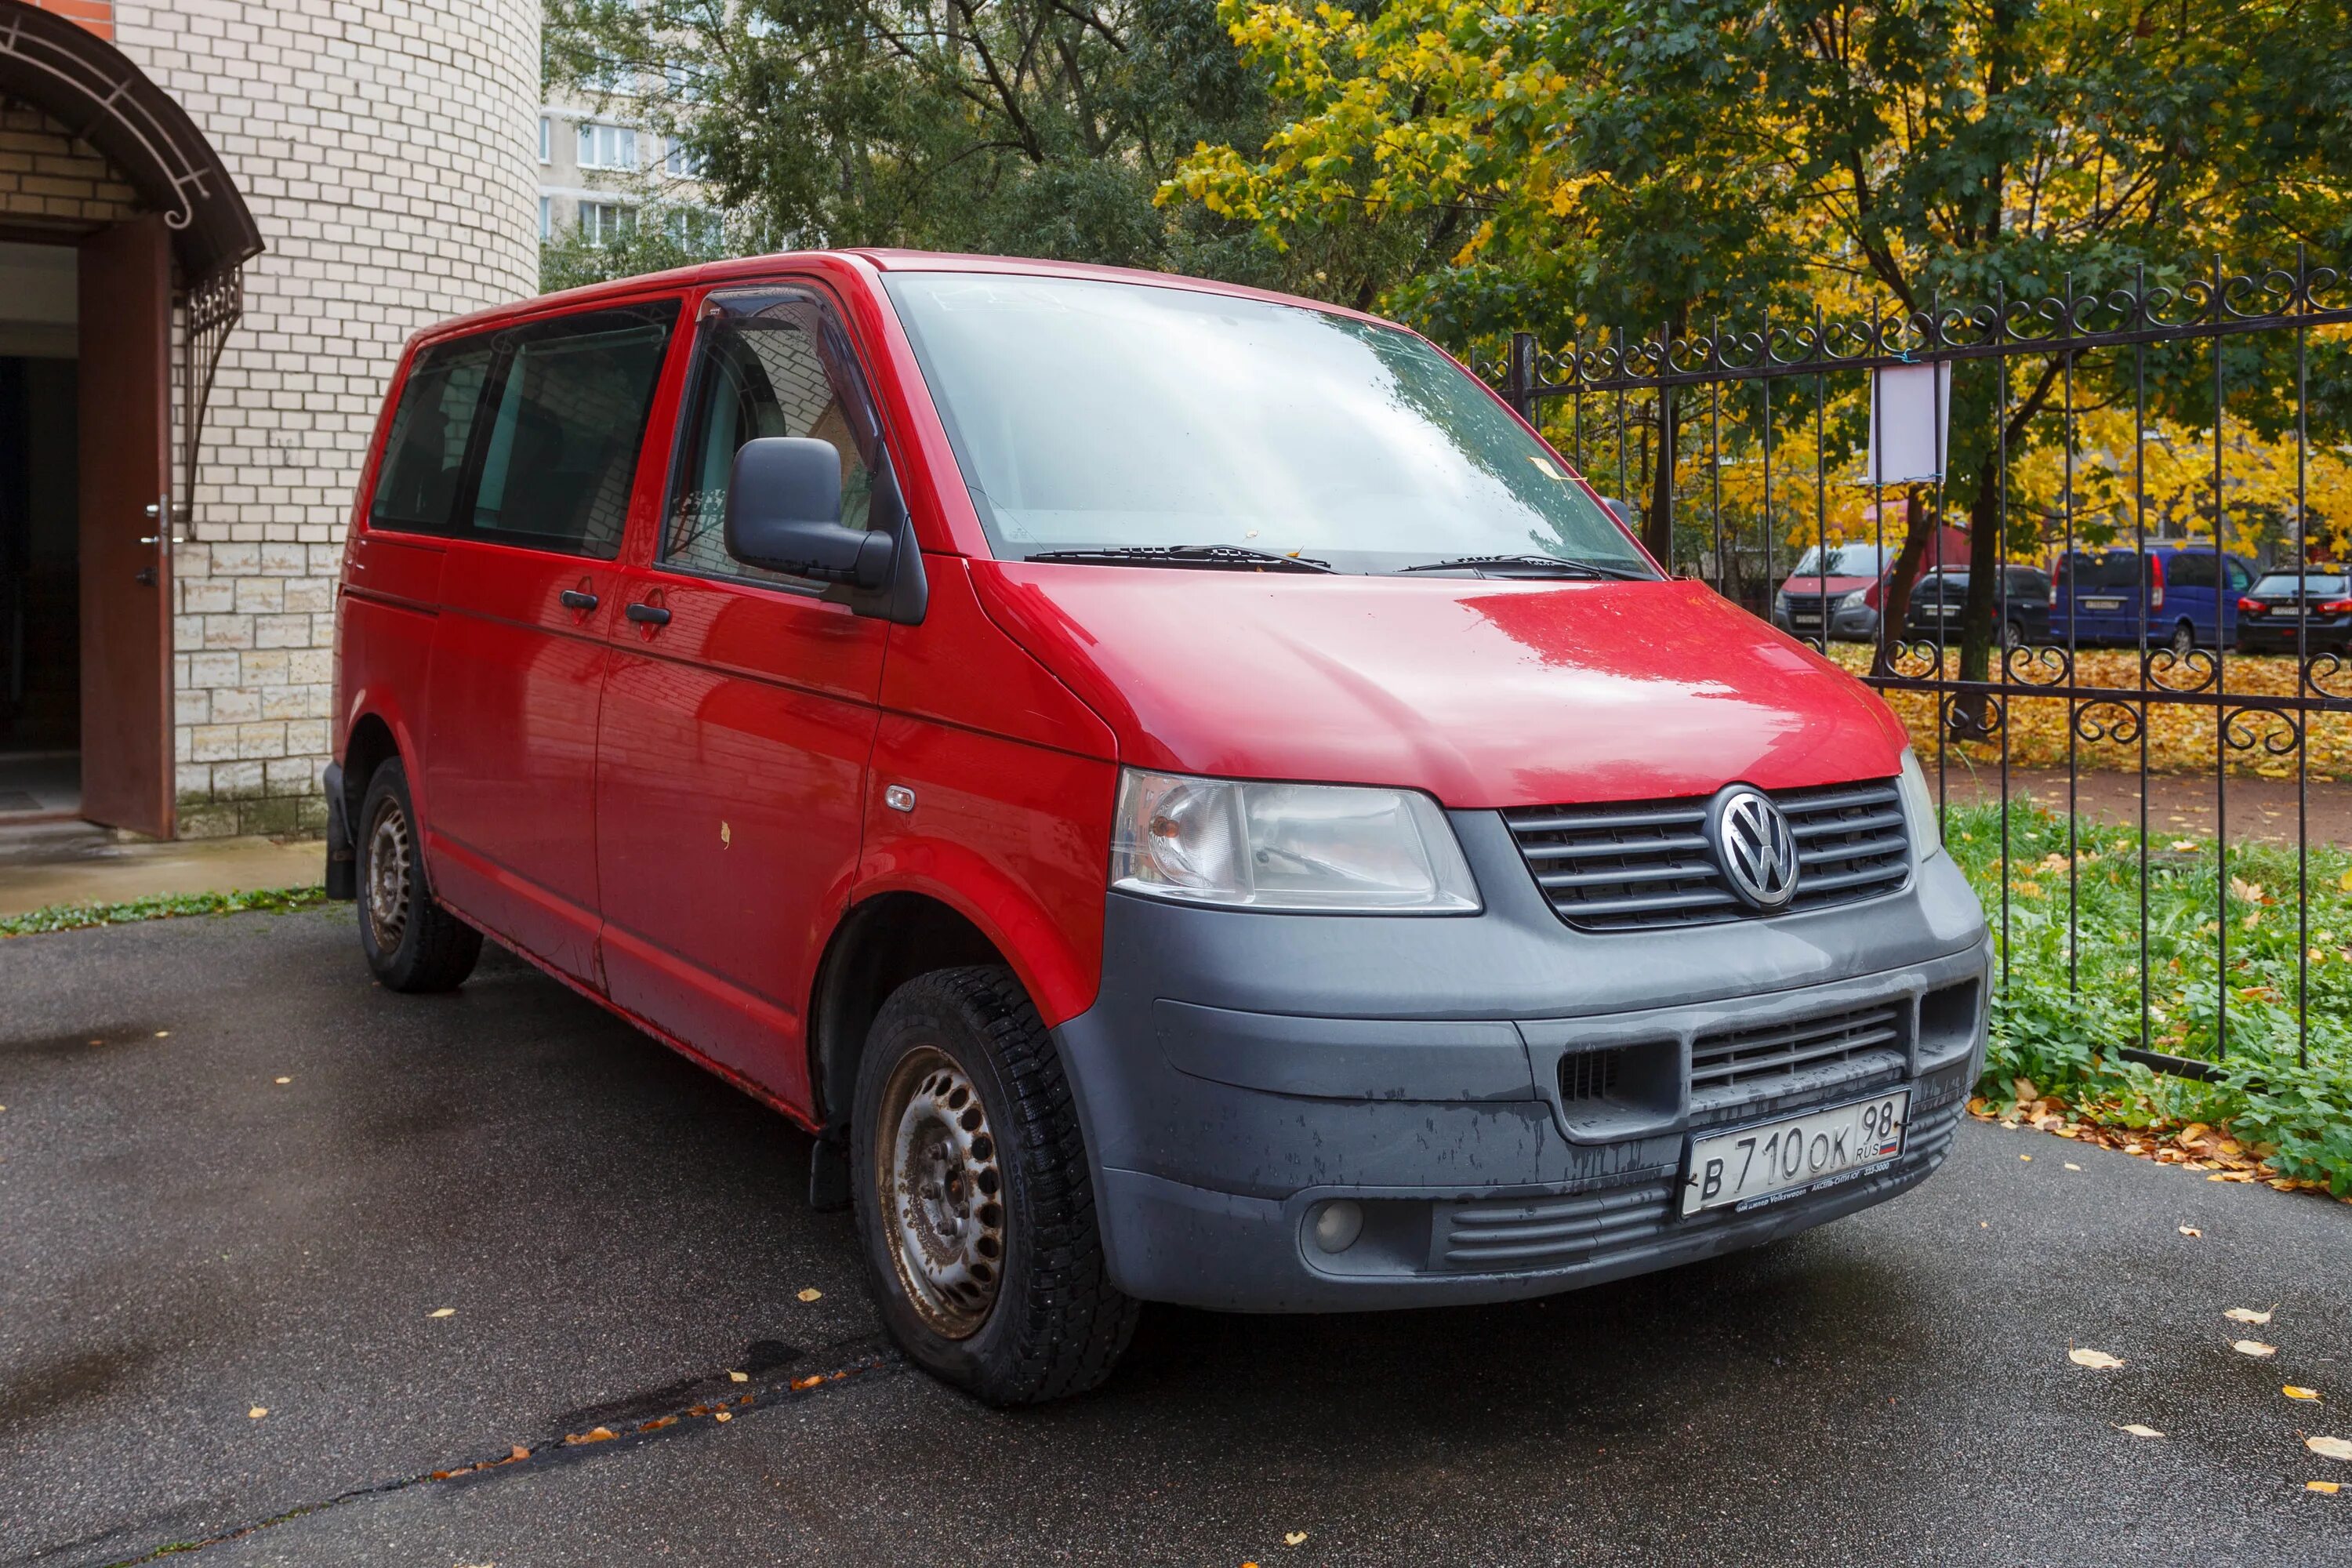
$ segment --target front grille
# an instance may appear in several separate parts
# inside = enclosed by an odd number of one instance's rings
[[[1792,1078],[1806,1069],[1826,1064],[1851,1061],[1867,1051],[1902,1051],[1907,1000],[1853,1009],[1814,1018],[1702,1033],[1693,1040],[1690,1073],[1692,1095],[1695,1104],[1713,1091],[1739,1087],[1751,1092],[1766,1079]]]
[[[1674,1189],[1670,1182],[1660,1182],[1577,1194],[1466,1204],[1442,1213],[1435,1260],[1440,1268],[1491,1272],[1556,1267],[1620,1249],[1653,1236],[1665,1223]]]
[[[1583,806],[1517,808],[1503,815],[1543,894],[1562,920],[1580,930],[1611,931],[1696,925],[1748,918],[1759,913],[1738,899],[1725,880],[1704,834],[1709,796]],[[1798,891],[1783,913],[1850,902],[1895,891],[1907,876],[1909,856],[1905,820],[1894,780],[1769,792],[1789,820],[1801,853]]]
[[[1559,1071],[1561,1099],[1566,1103],[1603,1100],[1617,1088],[1623,1051],[1615,1048],[1570,1052],[1561,1056]]]

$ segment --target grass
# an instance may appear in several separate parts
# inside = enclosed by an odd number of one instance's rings
[[[327,901],[323,886],[214,893],[160,895],[115,903],[91,902],[55,905],[16,915],[0,916],[0,938],[68,931],[160,919],[259,910],[284,914],[315,907]]]
[[[2152,835],[2147,847],[2147,1043],[2157,1051],[2222,1063],[2220,1081],[2210,1083],[2159,1074],[2112,1054],[2142,1039],[2141,854],[2137,832],[2076,820],[2071,862],[2066,817],[2012,802],[2006,877],[2010,899],[2008,973],[1997,978],[1984,1096],[2000,1102],[2021,1098],[2017,1079],[2099,1125],[2158,1131],[2197,1122],[2225,1129],[2286,1179],[2323,1184],[2340,1196],[2352,1195],[2352,855],[2320,846],[2310,850],[2308,920],[2298,928],[2293,847],[2231,846],[2224,869],[2215,839]],[[1972,880],[1998,930],[2004,872],[1998,807],[1955,808],[1947,823],[1947,845]],[[2079,922],[2071,976],[2068,909],[2070,881]],[[2308,1017],[2307,1054],[2297,1047],[2298,995]],[[2217,1053],[2226,986],[2227,1049]],[[2227,922],[2228,971],[2221,970],[2219,941]]]

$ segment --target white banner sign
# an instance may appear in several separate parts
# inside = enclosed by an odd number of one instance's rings
[[[1944,477],[1948,443],[1951,363],[1883,368],[1874,374],[1869,439],[1869,459],[1863,482],[1873,484],[1935,483]]]

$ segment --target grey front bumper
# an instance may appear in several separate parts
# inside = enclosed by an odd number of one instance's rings
[[[1980,909],[1949,858],[1931,859],[1897,895],[1800,915],[1661,932],[1587,934],[1567,928],[1542,900],[1496,816],[1465,811],[1454,817],[1487,906],[1465,918],[1321,917],[1205,910],[1118,894],[1108,900],[1103,986],[1093,1006],[1055,1031],[1085,1130],[1112,1279],[1136,1297],[1236,1310],[1326,1310],[1500,1300],[1554,1292],[1753,1245],[1869,1205],[1916,1184],[1940,1163],[1982,1060],[1989,954]],[[1913,1092],[1904,1152],[1889,1166],[1752,1213],[1678,1214],[1688,1134],[1766,1119],[1897,1087]],[[1693,1096],[1687,1066],[1696,1037],[1890,1005],[1902,1020],[1898,1047]],[[1593,1049],[1623,1050],[1636,1083],[1601,1103],[1565,1099],[1561,1061]],[[1318,1205],[1345,1197],[1364,1212],[1361,1239],[1328,1256],[1308,1237]]]

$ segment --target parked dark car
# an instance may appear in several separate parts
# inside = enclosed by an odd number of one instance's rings
[[[1896,542],[1832,543],[1825,555],[1818,546],[1807,550],[1773,596],[1773,624],[1799,637],[1820,637],[1826,620],[1829,637],[1843,640],[1874,641],[1878,636],[1881,606],[1899,552]],[[1967,531],[1946,526],[1930,541],[1923,565],[1927,570],[1969,560]]]
[[[2230,644],[2238,631],[2238,600],[2252,587],[2258,574],[2250,559],[2219,552],[2211,545],[2150,543],[2144,555],[2131,548],[2080,551],[2060,557],[2054,576],[2052,628],[2053,638],[2083,645],[2138,643],[2144,620],[2149,646],[2169,645],[2176,652]]]
[[[2048,574],[2031,566],[2005,566],[2006,584],[1995,605],[2003,627],[2006,647],[2045,642],[2050,638],[2053,584]],[[1932,638],[1940,633],[1948,645],[1958,642],[1971,574],[1965,570],[1949,569],[1924,574],[1914,588],[1905,625],[1910,637]]]
[[[2294,652],[2298,647],[2297,607],[2299,599],[2303,607],[2302,646],[2310,650],[2341,650],[2352,646],[2352,574],[2342,565],[2308,568],[2302,575],[2293,571],[2274,572],[2262,578],[2237,604],[2237,647],[2245,652]]]

